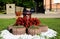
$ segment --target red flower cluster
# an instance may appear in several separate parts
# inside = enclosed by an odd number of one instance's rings
[[[34,25],[38,26],[40,24],[40,20],[39,20],[36,18],[31,18],[30,20],[30,24],[31,22],[33,26]]]
[[[23,25],[23,18],[21,17],[17,17],[19,18],[15,21],[17,22],[14,24],[18,26],[19,25]]]
[[[26,27],[27,28],[30,26],[34,25],[37,26],[40,24],[40,20],[39,20],[36,18],[32,18],[22,17],[24,18],[20,17],[16,20],[16,23],[14,24],[18,25],[22,25]]]

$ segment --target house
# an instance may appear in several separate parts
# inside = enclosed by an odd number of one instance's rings
[[[60,0],[34,0],[37,3],[37,6],[36,6],[37,8],[36,8],[37,12],[41,11],[40,12],[48,12],[48,11],[51,12],[52,11],[52,12],[60,12]],[[42,5],[41,4],[42,3]],[[43,10],[43,9],[45,9]],[[40,4],[39,3],[40,3]],[[41,5],[41,6],[40,5]],[[45,11],[44,10],[45,10]]]
[[[56,13],[57,12],[57,13],[60,13],[60,0],[33,0],[35,3],[36,7],[35,7],[35,11],[36,13],[45,13],[45,14],[48,13],[49,14],[49,13]],[[7,14],[9,11],[10,13],[15,13],[15,10],[17,10],[15,9],[16,8],[15,5],[12,6],[12,4],[8,4],[8,6],[7,6]],[[19,8],[18,10],[21,9]],[[13,10],[14,12],[12,12]],[[9,6],[12,6],[12,7]],[[12,8],[12,7],[14,7]]]
[[[60,0],[44,0],[44,4],[45,10],[54,10],[55,11],[56,10],[57,12],[60,8]]]

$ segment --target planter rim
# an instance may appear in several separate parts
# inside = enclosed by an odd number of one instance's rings
[[[30,27],[28,28],[30,29],[39,29],[39,26],[32,26]]]
[[[14,28],[26,28],[23,26],[11,26]]]

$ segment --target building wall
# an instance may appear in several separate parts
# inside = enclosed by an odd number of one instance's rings
[[[6,13],[9,14],[15,14],[15,4],[6,4]]]
[[[50,10],[48,9],[60,11],[60,4],[58,3],[59,4],[54,3],[54,0],[44,0],[44,6],[46,10]]]
[[[44,0],[44,5],[45,9],[50,9],[50,0]]]

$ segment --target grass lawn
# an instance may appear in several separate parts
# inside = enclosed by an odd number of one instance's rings
[[[8,26],[15,23],[15,19],[14,18],[12,19],[0,19],[0,31],[8,28],[6,27]]]
[[[40,20],[42,24],[44,24],[48,25],[48,27],[58,32],[57,37],[54,39],[60,39],[60,18],[41,18]],[[0,19],[0,30],[2,30],[7,29],[7,25],[8,26],[15,23],[15,19],[14,18],[12,19]],[[53,38],[52,37],[52,39],[53,39]]]

